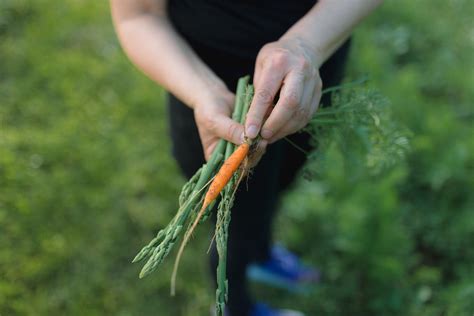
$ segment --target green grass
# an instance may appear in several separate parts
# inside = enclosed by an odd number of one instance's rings
[[[211,233],[210,226],[200,229],[184,256],[178,279],[178,295],[169,297],[170,260],[156,273],[142,280],[137,279],[140,266],[129,263],[134,255],[175,213],[179,191],[184,181],[171,157],[163,91],[140,73],[129,63],[118,45],[105,1],[50,1],[3,0],[0,8],[0,315],[207,315],[214,298],[206,262],[206,252]],[[474,311],[474,197],[474,139],[473,135],[474,71],[473,2],[469,0],[447,1],[389,1],[356,32],[347,79],[369,74],[369,87],[374,87],[391,102],[394,117],[411,131],[411,151],[405,161],[375,176],[363,165],[355,166],[336,144],[326,151],[322,170],[317,163],[308,166],[309,171],[317,170],[317,177],[308,183],[303,178],[285,198],[276,228],[277,236],[303,255],[304,259],[322,267],[326,276],[325,284],[311,297],[297,297],[259,286],[254,287],[257,297],[278,305],[304,309],[310,315],[471,315]]]

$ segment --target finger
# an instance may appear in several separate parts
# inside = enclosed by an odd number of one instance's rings
[[[294,113],[301,105],[303,96],[304,84],[304,74],[299,71],[291,71],[285,78],[278,102],[268,118],[264,124],[260,135],[267,140],[271,138],[292,118]]]
[[[269,144],[272,144],[277,141],[285,137],[294,133],[300,129],[301,127],[295,120],[291,120],[281,129],[271,138],[268,141]]]
[[[214,120],[213,129],[212,127],[212,132],[218,136],[239,146],[243,141],[243,137],[244,127],[240,124],[230,118],[223,115],[218,115]]]
[[[203,148],[205,156],[205,160],[208,161],[210,158],[212,154],[218,143],[218,138],[213,138],[213,140],[208,144],[204,144],[203,142]]]
[[[294,111],[292,116],[287,122],[281,129],[277,131],[274,136],[270,138],[269,143],[272,143],[286,136],[294,133],[298,131],[304,127],[309,122],[311,115],[312,103],[315,88],[316,88],[314,80],[309,80],[309,84],[305,84],[303,94],[301,101],[301,105]]]
[[[259,85],[258,83],[261,76],[263,63],[262,60],[257,57],[257,59],[254,72],[253,79],[252,77],[254,86],[258,86]]]
[[[262,70],[262,68],[264,64],[267,60],[266,56],[268,55],[267,53],[268,49],[268,45],[264,45],[260,51],[257,56],[256,61],[254,72],[253,81],[254,86],[258,86],[258,84]]]
[[[274,98],[280,87],[285,74],[284,62],[270,60],[264,64],[261,69],[261,73],[258,75],[259,79],[255,89],[255,94],[250,107],[249,111],[247,115],[245,128],[246,136],[252,139],[257,136],[261,126],[268,107],[272,105]]]

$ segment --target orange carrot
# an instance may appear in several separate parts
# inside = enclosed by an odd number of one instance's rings
[[[236,148],[234,152],[227,158],[215,176],[209,187],[209,188],[204,198],[203,204],[192,225],[185,235],[177,255],[172,276],[171,285],[171,292],[174,296],[176,275],[181,255],[189,239],[204,213],[207,208],[218,196],[233,176],[246,157],[249,151],[250,145],[248,142],[244,142]]]
[[[223,164],[216,175],[207,192],[204,199],[203,206],[204,210],[208,206],[217,198],[219,194],[230,180],[235,172],[239,167],[247,155],[249,150],[249,145],[246,141],[236,148],[236,149]]]
[[[237,170],[247,155],[249,150],[250,145],[246,141],[236,148],[236,150],[232,154],[223,164],[216,175],[211,183],[207,192],[204,198],[203,204],[191,228],[190,233],[192,233],[195,227],[198,223],[204,212],[207,208],[218,196],[230,180],[233,175]]]

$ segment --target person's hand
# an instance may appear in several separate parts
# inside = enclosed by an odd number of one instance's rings
[[[197,99],[194,105],[194,114],[204,152],[207,161],[210,157],[220,138],[224,139],[238,145],[243,142],[243,133],[244,129],[242,125],[232,120],[231,117],[233,111],[235,95],[231,92],[223,85],[218,85],[204,91]]]
[[[247,115],[245,126],[246,135],[253,140],[259,133],[268,143],[272,143],[303,128],[309,121],[317,109],[321,97],[322,83],[318,69],[320,62],[315,52],[305,45],[303,41],[294,38],[290,39],[284,39],[265,45],[260,51],[257,57],[254,77],[255,95]],[[275,106],[273,107],[275,96],[279,97]]]

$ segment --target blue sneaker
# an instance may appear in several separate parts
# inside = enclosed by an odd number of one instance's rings
[[[320,272],[316,269],[302,264],[298,257],[280,245],[276,245],[271,250],[270,259],[262,263],[250,265],[247,270],[247,276],[250,280],[263,283],[290,291],[290,292],[301,293],[309,292],[313,286],[320,281]]]
[[[255,304],[255,305],[252,311],[251,316],[304,316],[304,314],[300,312],[289,310],[275,310],[268,307],[267,305],[263,304]]]
[[[302,313],[297,311],[289,310],[278,310],[272,309],[266,305],[264,304],[259,303],[255,304],[250,315],[251,316],[306,316]],[[215,309],[214,307],[211,311],[211,316],[216,316]],[[231,316],[227,309],[226,310],[224,314],[226,315],[224,316]]]

